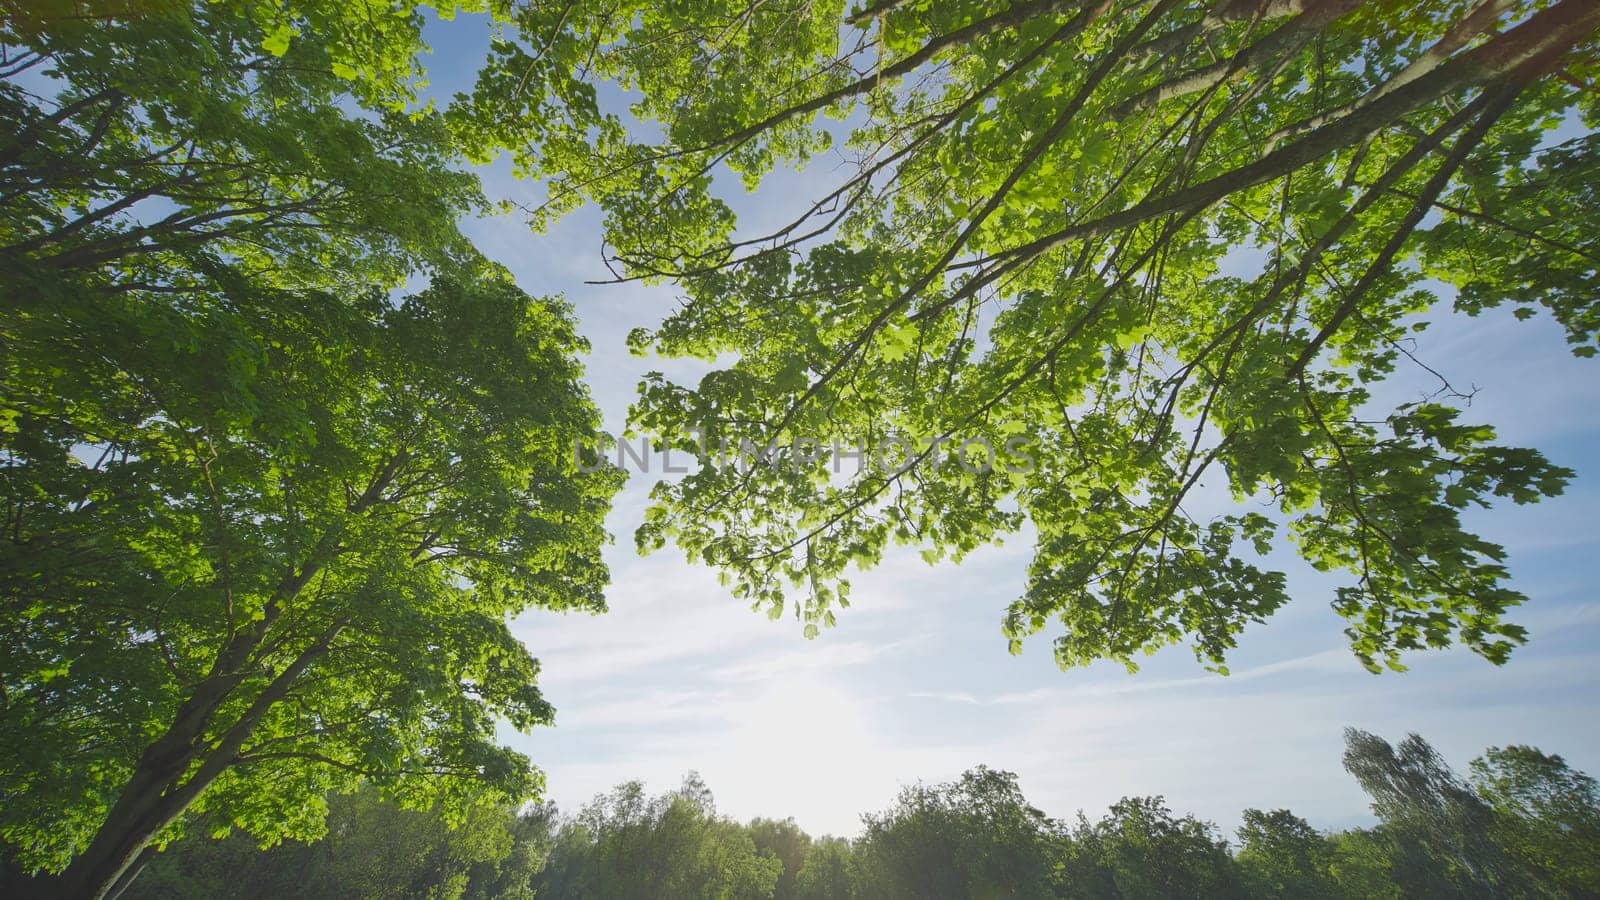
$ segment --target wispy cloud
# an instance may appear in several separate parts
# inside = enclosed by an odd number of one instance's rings
[[[709,677],[719,681],[776,680],[807,671],[835,671],[864,665],[909,649],[926,640],[926,635],[882,642],[852,641],[830,643],[824,638],[807,645],[771,654],[760,653],[748,655],[734,664],[713,669]]]
[[[1020,692],[1004,692],[980,697],[970,692],[936,692],[910,691],[906,697],[980,706],[1027,705],[1078,698],[1190,689],[1224,689],[1233,684],[1297,672],[1326,671],[1348,672],[1359,668],[1348,650],[1340,648],[1257,666],[1223,675],[1210,674],[1192,677],[1157,679],[1129,679],[1118,682],[1100,682],[1065,688],[1041,688]]]

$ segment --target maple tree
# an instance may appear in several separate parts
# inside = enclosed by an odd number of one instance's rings
[[[693,560],[721,569],[739,596],[775,616],[792,608],[812,634],[848,602],[847,568],[873,566],[894,543],[953,560],[1027,527],[1036,542],[1025,590],[1003,617],[1012,647],[1053,626],[1058,662],[1123,661],[1184,641],[1218,669],[1241,631],[1287,602],[1285,578],[1255,555],[1287,543],[1315,568],[1349,574],[1334,598],[1354,651],[1370,668],[1401,667],[1404,652],[1460,642],[1498,663],[1526,636],[1505,614],[1525,598],[1509,585],[1503,549],[1462,524],[1465,509],[1559,494],[1572,473],[1533,450],[1497,445],[1492,426],[1471,422],[1447,382],[1427,401],[1380,407],[1373,387],[1413,359],[1407,338],[1455,308],[1470,314],[1503,304],[1554,315],[1581,356],[1595,352],[1596,5],[1585,1],[1437,0],[1425,4],[1227,0],[1204,4],[1062,0],[836,3],[733,0],[707,3],[519,6],[475,91],[454,114],[484,148],[510,148],[522,169],[551,187],[536,226],[589,198],[606,211],[608,259],[619,279],[671,280],[686,296],[680,310],[632,340],[637,351],[715,361],[698,385],[653,375],[642,385],[633,426],[704,463],[685,479],[661,484],[637,542],[647,550],[675,543]],[[729,171],[753,188],[780,165],[807,165],[806,198],[785,225],[756,234],[743,228],[719,193]],[[880,446],[898,437],[915,445],[898,463],[842,479],[804,448],[808,440]],[[716,448],[774,446],[785,465],[715,465]],[[966,466],[950,451],[1029,447],[1029,458]],[[609,80],[633,91],[629,115],[599,102],[592,85]],[[1202,483],[1235,501],[1214,516],[1196,502]]]

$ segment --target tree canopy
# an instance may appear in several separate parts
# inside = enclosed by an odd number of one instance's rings
[[[540,806],[520,815],[502,805],[486,803],[469,806],[461,817],[447,817],[441,808],[405,809],[385,800],[373,786],[367,784],[354,793],[329,796],[326,834],[313,842],[288,840],[264,851],[252,837],[237,833],[218,840],[196,832],[153,859],[122,895],[123,899],[227,896],[236,900],[270,900],[287,897],[427,898],[445,900],[467,897],[485,900],[528,900],[530,878],[544,862],[552,809]]]
[[[1286,577],[1258,558],[1287,543],[1313,566],[1348,576],[1333,598],[1355,652],[1372,670],[1456,642],[1500,663],[1522,639],[1503,548],[1468,530],[1468,510],[1559,494],[1573,473],[1529,448],[1502,446],[1446,378],[1427,400],[1384,402],[1383,379],[1419,359],[1409,337],[1454,312],[1552,316],[1579,356],[1597,351],[1599,8],[1592,0],[1215,0],[873,0],[459,2],[0,3],[0,847],[37,893],[98,897],[122,889],[161,844],[239,829],[262,843],[320,835],[329,803],[359,787],[453,824],[536,795],[542,776],[495,733],[551,721],[534,659],[506,624],[519,611],[602,609],[604,517],[622,473],[573,458],[599,422],[576,359],[585,350],[564,300],[528,296],[462,236],[459,219],[497,209],[465,166],[509,152],[517,174],[549,185],[536,227],[593,200],[605,212],[606,259],[619,280],[672,281],[685,296],[677,313],[629,338],[636,351],[707,360],[712,371],[693,386],[653,373],[641,386],[632,427],[702,462],[686,479],[658,484],[636,543],[648,551],[673,542],[774,618],[791,608],[812,635],[849,602],[847,573],[906,543],[937,562],[1024,531],[1036,541],[1026,587],[1002,619],[1011,648],[1050,628],[1063,667],[1185,644],[1218,669],[1244,629],[1287,603]],[[911,790],[863,846],[812,840],[780,821],[747,830],[718,817],[702,784],[655,800],[627,786],[555,833],[545,892],[712,895],[833,890],[856,879],[935,879],[938,891],[1045,892],[1069,868],[1111,892],[1292,890],[1343,873],[1375,890],[1518,893],[1590,884],[1594,784],[1534,750],[1507,748],[1460,780],[1425,747],[1352,737],[1351,762],[1385,824],[1320,845],[1290,813],[1253,816],[1239,870],[1210,826],[1145,797],[1067,830],[1026,805],[1010,775],[978,769],[955,785]],[[424,22],[487,13],[491,52],[470,94],[425,100]],[[730,173],[752,189],[781,165],[822,164],[827,153],[845,164],[769,234],[745,230],[721,195]],[[815,449],[829,442],[899,455],[842,478]],[[716,465],[730,443],[778,464]],[[912,844],[946,851],[905,870],[911,852]]]
[[[855,852],[855,892],[867,896],[916,896],[934,898],[993,898],[1049,895],[1053,889],[1058,832],[1054,823],[1025,800],[1015,775],[978,766],[950,784],[907,786],[889,810],[863,816],[863,833]]]
[[[1316,829],[1289,810],[1245,810],[1233,843],[1213,823],[1172,812],[1163,797],[1124,797],[1096,820],[1080,813],[1075,823],[1053,818],[1028,803],[1014,774],[979,766],[948,782],[912,784],[887,809],[863,815],[859,837],[811,837],[791,821],[759,818],[743,825],[718,812],[704,783],[692,774],[678,790],[650,798],[638,783],[626,783],[569,816],[541,803],[518,814],[502,807],[476,806],[460,830],[450,831],[440,810],[401,810],[370,789],[330,800],[329,835],[313,844],[291,841],[263,852],[238,836],[218,841],[192,832],[157,856],[124,896],[127,900],[227,896],[304,896],[358,898],[614,897],[839,900],[918,898],[1084,898],[1110,900],[1474,897],[1579,898],[1600,894],[1591,861],[1600,854],[1600,834],[1581,824],[1600,812],[1591,778],[1530,747],[1491,748],[1472,764],[1472,784],[1441,806],[1441,786],[1458,780],[1423,739],[1411,735],[1397,747],[1367,733],[1347,733],[1348,765],[1371,795],[1380,818],[1376,826],[1329,832]],[[1490,810],[1488,833],[1470,819],[1446,814],[1450,804],[1476,803]],[[1426,756],[1433,774],[1423,780],[1400,775]],[[1414,853],[1417,841],[1443,841],[1449,849],[1436,855]],[[1494,889],[1470,881],[1492,865],[1501,879]],[[1381,788],[1372,775],[1381,769],[1394,778]]]
[[[710,790],[691,772],[678,791],[651,798],[639,782],[629,782],[596,799],[559,831],[547,865],[534,879],[535,896],[557,898],[713,898],[717,900],[772,895],[786,867],[776,852],[759,853],[753,833],[717,814]]]
[[[238,828],[265,842],[321,834],[326,796],[366,782],[407,804],[461,811],[480,798],[521,799],[536,795],[542,776],[496,732],[550,722],[553,712],[536,687],[537,662],[508,629],[508,617],[529,608],[602,610],[604,518],[621,473],[576,470],[569,448],[598,425],[575,356],[584,350],[564,301],[529,297],[461,237],[455,219],[485,204],[475,177],[463,172],[442,117],[426,108],[408,109],[421,18],[408,8],[377,31],[358,24],[362,5],[308,4],[290,21],[256,3],[154,6],[144,15],[6,32],[0,162],[0,509],[0,670],[0,838],[21,870],[49,874],[32,892],[101,897],[155,844],[195,827],[220,834]]]
[[[1586,0],[1437,0],[1425,4],[1227,0],[877,2],[847,8],[842,1],[577,4],[518,5],[475,91],[451,113],[487,152],[502,146],[551,189],[536,225],[590,197],[606,211],[608,257],[619,279],[671,280],[686,296],[676,314],[633,337],[638,351],[715,361],[698,385],[654,375],[641,386],[634,427],[703,464],[686,478],[660,485],[638,545],[650,550],[674,541],[691,559],[721,569],[738,595],[775,615],[789,607],[813,630],[847,603],[847,568],[874,564],[897,542],[953,559],[1028,527],[1036,542],[1026,588],[1003,618],[1012,647],[1051,627],[1063,667],[1189,642],[1203,663],[1221,668],[1240,631],[1286,603],[1285,578],[1255,556],[1285,543],[1316,568],[1349,576],[1333,599],[1355,652],[1370,668],[1399,667],[1404,652],[1461,643],[1499,663],[1525,635],[1505,614],[1525,598],[1509,585],[1504,550],[1462,524],[1467,509],[1558,494],[1572,473],[1530,449],[1497,445],[1493,427],[1465,418],[1465,394],[1441,378],[1432,398],[1394,405],[1375,400],[1380,381],[1417,360],[1409,338],[1454,309],[1471,315],[1502,304],[1555,317],[1580,356],[1596,351],[1596,43],[1600,9]],[[793,220],[768,232],[742,227],[719,192],[731,172],[753,187],[781,164],[811,164]],[[900,447],[894,462],[843,480],[803,448],[813,441]],[[785,465],[715,465],[719,446],[774,447]],[[603,80],[634,91],[630,117],[595,100]],[[966,465],[965,452],[989,454],[989,466]]]

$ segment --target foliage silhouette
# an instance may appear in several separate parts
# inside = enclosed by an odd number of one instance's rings
[[[680,790],[651,799],[636,782],[623,785],[569,817],[538,805],[518,816],[505,808],[479,808],[461,832],[446,832],[440,814],[400,810],[367,791],[334,800],[329,836],[316,844],[289,843],[261,852],[237,835],[219,842],[192,833],[161,854],[125,895],[128,900],[171,900],[206,896],[425,897],[528,897],[793,898],[1105,898],[1111,900],[1174,898],[1421,898],[1442,897],[1592,898],[1600,887],[1592,867],[1600,842],[1592,823],[1600,811],[1592,779],[1529,747],[1492,748],[1472,764],[1474,786],[1466,786],[1422,739],[1411,735],[1397,747],[1353,730],[1347,736],[1349,768],[1372,794],[1379,825],[1324,833],[1288,811],[1246,810],[1233,848],[1210,823],[1172,813],[1160,797],[1125,798],[1095,821],[1079,813],[1075,824],[1053,819],[1026,803],[1014,775],[978,766],[950,783],[908,786],[889,809],[865,815],[857,839],[811,838],[788,821],[759,818],[743,826],[717,813],[706,786],[692,774]],[[1475,804],[1490,811],[1489,827],[1447,810]],[[1497,880],[1487,886],[1473,880],[1492,872]],[[257,894],[233,892],[246,882]]]

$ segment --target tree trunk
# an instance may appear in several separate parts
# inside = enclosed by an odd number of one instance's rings
[[[129,780],[86,849],[59,874],[38,881],[34,896],[67,900],[106,900],[151,842],[165,828],[172,824],[223,771],[233,764],[244,745],[267,712],[284,697],[312,663],[324,656],[349,620],[336,621],[271,680],[236,721],[212,741],[207,739],[217,710],[250,675],[253,657],[282,613],[282,602],[297,595],[335,554],[343,526],[324,534],[301,569],[289,571],[267,602],[261,620],[232,636],[215,659],[210,671],[178,709],[167,731],[145,749]],[[357,515],[376,504],[411,455],[402,449],[389,459],[361,496],[350,505],[349,512]]]
[[[86,850],[55,878],[42,882],[40,896],[68,900],[105,900],[155,837],[177,819],[211,783],[232,764],[260,721],[288,692],[313,662],[325,655],[344,625],[339,622],[303,651],[268,684],[236,722],[225,730],[212,746],[203,740],[203,731],[218,703],[201,696],[207,682],[186,702],[168,732],[146,750],[132,776]]]
[[[41,882],[39,896],[64,900],[104,900],[156,836],[182,813],[182,808],[165,801],[159,793],[138,795],[125,791],[87,849],[56,877]]]
[[[156,852],[153,846],[147,846],[139,855],[134,862],[106,896],[106,900],[118,900],[134,882],[142,872]]]

